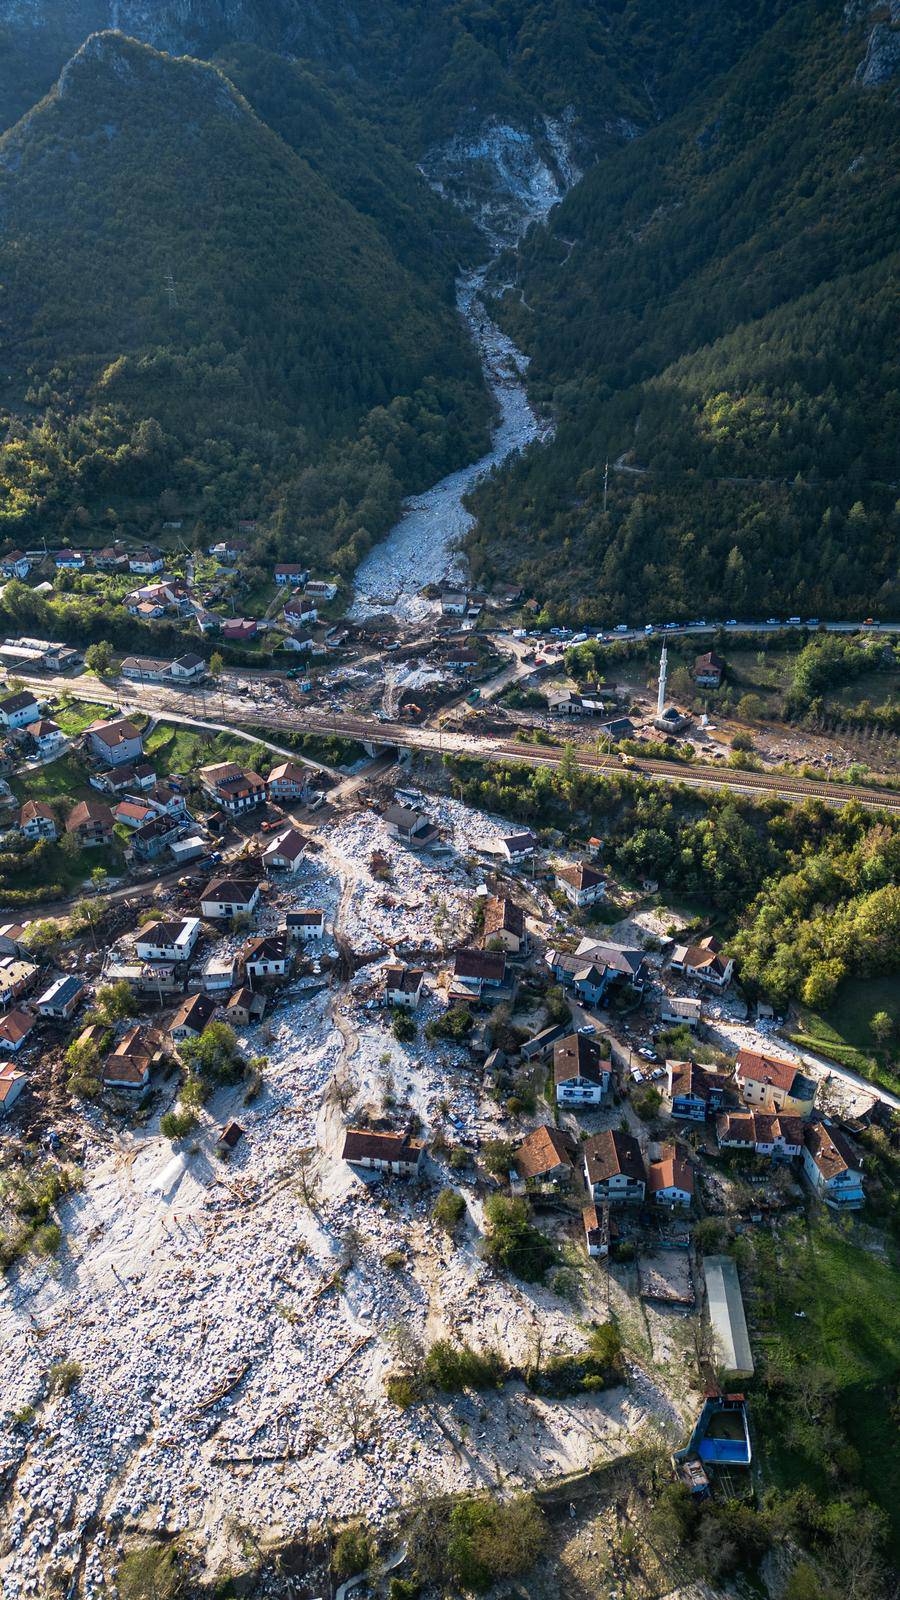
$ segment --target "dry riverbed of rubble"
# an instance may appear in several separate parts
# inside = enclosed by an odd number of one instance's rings
[[[586,1264],[581,1305],[494,1276],[477,1255],[481,1201],[463,1182],[469,1215],[458,1244],[429,1221],[434,1192],[451,1175],[430,1159],[423,1184],[365,1184],[340,1161],[340,1129],[362,1108],[418,1112],[429,1134],[443,1121],[454,1140],[491,1134],[496,1113],[462,1052],[446,1045],[398,1045],[371,997],[373,968],[363,963],[349,983],[295,991],[246,1037],[247,1049],[268,1056],[263,1092],[246,1106],[239,1090],[223,1090],[205,1107],[201,1129],[176,1147],[158,1133],[158,1110],[146,1127],[111,1137],[94,1109],[98,1140],[87,1156],[84,1191],[68,1204],[66,1238],[59,1259],[14,1270],[3,1291],[0,1325],[5,1353],[0,1459],[6,1490],[0,1581],[3,1599],[52,1592],[51,1579],[81,1570],[87,1596],[114,1595],[117,1562],[135,1532],[186,1532],[204,1553],[210,1576],[235,1563],[242,1527],[271,1540],[296,1538],[328,1518],[381,1517],[423,1492],[534,1481],[608,1457],[648,1425],[672,1437],[679,1422],[666,1396],[645,1373],[628,1388],[552,1403],[512,1384],[497,1395],[438,1397],[402,1412],[385,1395],[385,1379],[392,1366],[391,1330],[402,1322],[423,1346],[442,1334],[498,1345],[512,1362],[527,1359],[539,1335],[545,1350],[580,1347],[584,1319],[605,1316],[606,1275]],[[324,904],[342,940],[365,962],[389,950],[444,949],[468,928],[471,900],[485,870],[476,858],[506,831],[501,821],[431,798],[424,808],[444,831],[446,854],[427,861],[409,855],[369,813],[337,824],[305,863],[290,893],[297,904]],[[215,1134],[229,1116],[237,1116],[246,1134],[226,1165],[214,1156]],[[68,1394],[48,1395],[48,1372],[62,1361],[78,1362],[80,1378]],[[390,881],[375,881],[369,863],[376,848],[388,860]]]

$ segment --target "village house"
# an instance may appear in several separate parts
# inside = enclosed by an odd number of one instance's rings
[[[713,936],[708,936],[696,944],[678,945],[673,948],[670,963],[672,969],[718,989],[725,989],[730,982],[734,971],[734,960],[723,954],[720,942]]]
[[[600,700],[586,696],[568,689],[549,689],[546,694],[548,710],[551,714],[559,716],[591,716],[602,714],[604,707]]]
[[[132,837],[132,848],[135,858],[148,861],[156,859],[178,839],[184,825],[180,817],[156,813],[136,829]]]
[[[718,688],[721,683],[725,668],[725,662],[719,655],[711,651],[696,657],[693,669],[693,676],[696,683],[704,687]]]
[[[189,651],[172,661],[169,671],[171,677],[175,682],[195,683],[203,680],[207,674],[207,665],[204,659],[195,652]]]
[[[387,1132],[348,1128],[345,1132],[342,1159],[349,1164],[379,1171],[388,1174],[410,1176],[418,1174],[424,1150],[424,1144],[411,1138],[407,1133]]]
[[[25,1088],[27,1083],[27,1075],[8,1063],[0,1067],[0,1117],[6,1117]]]
[[[387,808],[381,816],[390,835],[409,847],[415,849],[428,848],[439,839],[438,829],[424,816],[412,809],[395,803]]]
[[[309,580],[309,571],[298,563],[280,563],[274,567],[274,580],[277,586],[289,585],[293,587],[301,587]]]
[[[533,855],[536,848],[536,841],[533,834],[529,830],[503,838],[500,843],[500,851],[510,863],[521,864],[530,859]]]
[[[335,599],[338,591],[338,584],[325,580],[310,580],[306,582],[305,591],[307,595],[327,603]]]
[[[702,1019],[702,998],[663,994],[660,1004],[660,1021],[686,1025],[694,1030]]]
[[[32,1013],[18,1008],[10,1011],[0,1019],[0,1050],[16,1054],[28,1040],[34,1029],[36,1020]]]
[[[613,1203],[642,1202],[645,1194],[646,1176],[643,1157],[637,1140],[633,1135],[614,1129],[600,1132],[591,1136],[583,1145],[586,1179],[589,1191],[596,1204]]]
[[[325,924],[324,911],[320,908],[299,908],[294,911],[288,912],[286,918],[286,926],[289,937],[303,943],[324,937]]]
[[[534,1130],[518,1142],[514,1152],[509,1176],[511,1187],[514,1193],[531,1188],[567,1187],[574,1177],[579,1148],[577,1140],[568,1132],[554,1127],[543,1126]]]
[[[134,763],[143,753],[142,733],[126,717],[117,717],[107,721],[99,721],[92,724],[85,730],[85,740],[90,752],[110,766],[120,766],[127,762]]]
[[[129,571],[138,575],[150,576],[162,571],[164,566],[164,559],[161,553],[150,550],[145,550],[131,555],[128,560]]]
[[[76,834],[83,848],[90,848],[108,843],[113,835],[113,816],[109,806],[102,802],[86,801],[82,800],[76,803],[66,819],[66,833]]]
[[[318,621],[318,607],[315,599],[298,593],[289,597],[285,603],[282,614],[285,621],[292,628],[307,628]]]
[[[750,1111],[724,1113],[717,1119],[717,1135],[720,1148],[737,1149],[767,1156],[774,1160],[789,1160],[801,1155],[803,1147],[803,1122],[801,1118],[789,1114]]]
[[[227,918],[252,914],[259,904],[260,890],[258,882],[250,879],[220,877],[212,880],[203,892],[201,899],[201,915],[208,919]]]
[[[176,1012],[168,1029],[169,1035],[176,1043],[200,1037],[208,1023],[213,1019],[218,1003],[208,996],[200,993],[195,993],[186,997]]]
[[[71,975],[58,977],[35,1001],[35,1008],[44,1017],[56,1020],[68,1021],[73,1016],[85,993],[85,985],[81,978]]]
[[[47,759],[59,753],[66,741],[66,737],[55,721],[42,718],[37,721],[29,724],[27,730],[28,737],[34,745],[37,756],[42,759]]]
[[[403,965],[389,965],[384,970],[383,975],[385,1004],[413,1012],[420,1004],[424,980],[424,970]]]
[[[245,941],[241,952],[245,971],[248,978],[256,981],[277,978],[285,978],[290,972],[293,956],[286,933],[279,933],[274,935],[256,936]]]
[[[113,809],[114,822],[133,830],[138,829],[158,815],[156,808],[144,801],[139,801],[130,797],[126,796],[117,802]]]
[[[666,1060],[666,1099],[671,1117],[702,1123],[720,1109],[726,1092],[727,1081],[724,1076],[708,1070],[690,1060],[686,1061]]]
[[[468,606],[468,599],[465,594],[457,592],[449,592],[441,595],[441,610],[443,615],[465,616]]]
[[[267,1002],[265,995],[252,989],[247,985],[242,985],[228,1000],[225,1010],[226,1019],[231,1026],[249,1026],[261,1021],[265,1013]]]
[[[188,817],[186,797],[183,792],[164,779],[153,783],[147,792],[148,801],[159,811],[180,819],[184,819]]]
[[[816,1082],[804,1075],[796,1061],[767,1055],[748,1049],[741,1049],[738,1055],[735,1072],[735,1082],[741,1098],[751,1107],[792,1114],[806,1119],[813,1110],[816,1094]]]
[[[24,837],[30,840],[46,839],[52,841],[57,839],[59,831],[54,812],[51,807],[44,802],[29,800],[21,807],[19,815],[19,827]]]
[[[34,925],[30,920],[23,923],[6,923],[0,924],[0,953],[18,955],[27,958],[30,953],[24,941],[27,930]]]
[[[169,663],[161,658],[130,656],[123,659],[120,668],[120,676],[130,680],[146,683],[161,682],[168,678],[170,670]]]
[[[659,1157],[649,1162],[647,1169],[647,1190],[655,1205],[690,1208],[694,1193],[694,1177],[687,1148],[679,1143],[672,1142],[661,1145]]]
[[[481,659],[477,651],[472,647],[459,644],[452,644],[449,648],[445,657],[446,664],[454,673],[467,677],[477,670],[481,663]]]
[[[269,842],[263,850],[262,860],[265,870],[294,874],[299,870],[304,855],[308,848],[308,843],[304,835],[294,828],[288,827]]]
[[[818,1120],[805,1124],[803,1131],[804,1142],[802,1156],[804,1174],[816,1194],[832,1209],[838,1211],[859,1210],[865,1202],[862,1165],[849,1142],[840,1130]]]
[[[610,1064],[598,1041],[580,1033],[572,1033],[557,1042],[554,1046],[553,1064],[555,1097],[558,1104],[575,1107],[600,1104],[609,1087],[610,1077]]]
[[[490,896],[485,899],[482,932],[482,945],[492,949],[502,948],[510,955],[524,955],[528,947],[525,913],[514,901],[505,896]]]
[[[579,863],[575,865],[557,869],[555,879],[557,887],[578,909],[594,904],[605,897],[606,885],[604,877],[594,866],[587,863]]]
[[[0,721],[7,729],[16,729],[40,721],[40,709],[34,694],[29,690],[21,690],[0,700]]]
[[[150,790],[156,781],[156,774],[151,764],[145,761],[137,764],[127,764],[91,774],[89,780],[91,786],[100,792],[110,794],[120,794],[136,791],[142,792]]]
[[[36,963],[19,955],[6,954],[0,957],[0,1007],[6,1008],[23,995],[32,987],[38,976],[39,968]]]
[[[274,800],[303,800],[309,791],[309,770],[295,762],[287,761],[278,765],[271,770],[266,781],[270,798]]]
[[[615,1219],[611,1217],[608,1203],[601,1206],[592,1204],[583,1208],[582,1216],[587,1254],[593,1258],[606,1258],[609,1254],[611,1240],[617,1238],[618,1230]]]
[[[7,555],[0,563],[0,573],[7,579],[13,578],[23,581],[27,578],[31,570],[32,563],[25,553],[15,549]]]
[[[643,990],[646,979],[645,967],[646,959],[643,950],[586,939],[582,940],[574,953],[561,952],[551,949],[546,950],[545,960],[555,979],[566,987],[576,988],[582,998],[597,1004],[613,984],[626,984],[639,993]]]
[[[102,1081],[104,1086],[129,1090],[143,1090],[149,1085],[151,1068],[161,1060],[163,1054],[161,1037],[157,1031],[134,1025],[129,1027],[125,1033],[105,1059],[102,1068]]]
[[[86,563],[86,559],[83,552],[70,549],[62,549],[55,555],[55,565],[58,570],[84,570]]]
[[[136,938],[136,953],[141,961],[163,961],[184,962],[191,958],[201,932],[201,922],[197,916],[172,920],[156,920],[146,924],[138,932]]]
[[[597,732],[601,743],[616,743],[622,740],[632,740],[635,736],[636,730],[632,721],[626,717],[619,717],[604,722],[599,725]]]
[[[240,644],[246,644],[252,641],[259,631],[259,623],[254,619],[233,618],[222,623],[222,635],[225,640]]]
[[[112,546],[104,547],[94,555],[94,565],[100,571],[115,571],[128,565],[128,554],[124,545],[117,543]]]
[[[214,951],[206,960],[201,970],[200,979],[203,990],[206,994],[221,996],[228,995],[240,980],[242,960],[240,953],[218,953]]]
[[[234,817],[265,803],[267,796],[267,784],[255,771],[244,769],[232,762],[224,762],[201,768],[199,774],[202,788],[216,803]]]
[[[462,948],[455,951],[450,990],[450,1000],[472,1003],[484,998],[495,1001],[506,984],[507,978],[506,956],[504,952],[493,952],[476,949]]]
[[[246,541],[232,538],[224,538],[208,548],[208,554],[220,563],[232,565],[247,548]]]

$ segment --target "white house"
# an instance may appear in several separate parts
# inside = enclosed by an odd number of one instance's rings
[[[585,1035],[573,1033],[554,1044],[554,1081],[556,1102],[561,1105],[576,1106],[600,1104],[609,1087],[610,1075],[609,1060],[603,1056],[599,1042]]]
[[[687,1208],[692,1204],[694,1192],[694,1178],[686,1147],[677,1143],[666,1143],[661,1146],[659,1157],[649,1163],[647,1170],[647,1189],[654,1203],[663,1206],[681,1206]]]
[[[222,877],[212,880],[203,893],[201,899],[201,914],[205,919],[228,918],[244,914],[251,914],[258,907],[260,896],[259,883],[248,879],[231,879]]]
[[[198,916],[169,921],[159,920],[145,925],[138,933],[136,941],[136,953],[141,961],[168,961],[183,962],[189,960],[197,943],[201,929],[201,922]]]
[[[309,770],[296,763],[287,761],[273,768],[266,779],[270,798],[274,800],[304,799],[309,789]]]
[[[172,661],[169,671],[172,679],[181,682],[196,682],[202,680],[206,675],[207,668],[205,660],[194,652],[188,652]]]
[[[505,837],[500,843],[500,851],[510,863],[519,864],[525,862],[533,856],[536,846],[536,841],[533,834],[529,830],[518,834]]]
[[[61,1020],[69,1020],[74,1013],[85,991],[85,985],[81,979],[73,975],[57,978],[35,1002],[36,1008],[44,1017]]]
[[[8,1115],[16,1101],[24,1090],[27,1082],[27,1077],[25,1073],[16,1069],[10,1063],[0,1067],[0,1118]]]
[[[278,934],[254,937],[246,941],[242,952],[247,977],[252,980],[257,980],[287,977],[294,957],[286,933]]]
[[[142,551],[131,556],[128,561],[129,571],[139,575],[152,575],[162,571],[164,564],[164,560],[161,554],[150,551]]]
[[[170,1037],[177,1042],[198,1038],[214,1015],[216,1008],[216,1001],[206,995],[195,993],[186,997],[178,1009],[169,1027]]]
[[[286,920],[287,932],[292,939],[304,943],[324,937],[324,911],[320,908],[301,908],[287,913]]]
[[[35,1018],[32,1013],[17,1009],[13,1009],[0,1018],[0,1050],[16,1054],[27,1041],[35,1026]]]
[[[838,1211],[858,1210],[863,1206],[865,1199],[861,1164],[852,1148],[838,1128],[828,1127],[821,1121],[807,1123],[804,1127],[804,1145],[802,1155],[804,1173],[815,1193],[831,1208]]]
[[[788,1114],[750,1111],[724,1113],[716,1120],[719,1147],[743,1150],[769,1156],[773,1160],[789,1160],[803,1153],[803,1123],[801,1118]]]
[[[424,971],[402,965],[390,965],[384,969],[384,996],[386,1004],[410,1011],[416,1010],[420,1002],[424,980]]]
[[[734,969],[734,960],[722,953],[720,942],[713,936],[708,936],[696,944],[674,946],[671,958],[671,968],[715,988],[724,989],[730,983]]]
[[[466,594],[458,592],[448,592],[441,596],[441,610],[444,615],[464,616],[468,607],[468,598]]]
[[[329,603],[337,596],[338,585],[325,580],[311,580],[306,583],[306,595]]]
[[[0,721],[8,729],[20,728],[40,720],[40,709],[34,694],[28,690],[22,690],[0,700]]]
[[[298,871],[308,847],[307,840],[299,830],[288,827],[266,846],[261,857],[266,870],[292,874]]]
[[[588,863],[579,864],[558,869],[555,876],[556,885],[576,907],[581,908],[594,904],[605,896],[606,886],[604,877],[596,868]]]
[[[19,827],[23,835],[30,840],[46,839],[52,841],[57,839],[59,831],[54,813],[49,805],[39,801],[29,800],[24,803],[19,813]]]
[[[371,1129],[346,1129],[342,1155],[343,1160],[349,1164],[376,1170],[389,1174],[409,1176],[418,1174],[424,1150],[423,1144],[410,1138],[407,1133],[377,1132]]]
[[[29,575],[32,564],[30,559],[23,552],[15,550],[0,562],[0,573],[7,578],[14,578],[24,581]]]
[[[622,1203],[643,1201],[646,1187],[646,1175],[643,1157],[637,1139],[617,1129],[602,1131],[590,1137],[583,1146],[586,1179],[589,1192],[595,1203]]]
[[[797,1061],[763,1054],[749,1049],[741,1049],[738,1054],[735,1072],[735,1082],[744,1102],[755,1108],[808,1117],[813,1110],[817,1086],[814,1080],[804,1075]]]
[[[66,742],[66,737],[56,723],[49,719],[40,718],[37,722],[33,722],[28,725],[28,735],[33,742],[38,756],[42,759],[46,759],[58,753]]]
[[[274,570],[274,580],[277,586],[301,586],[309,580],[309,571],[298,563],[279,563]]]

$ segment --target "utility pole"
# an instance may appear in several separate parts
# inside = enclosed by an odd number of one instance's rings
[[[179,306],[176,287],[172,270],[170,265],[168,265],[164,277],[164,285],[166,292],[170,309],[177,310]]]
[[[608,457],[605,464],[604,475],[603,500],[603,513],[605,514],[607,510],[608,490],[609,468]]]

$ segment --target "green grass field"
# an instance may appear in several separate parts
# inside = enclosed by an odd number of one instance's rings
[[[895,975],[876,978],[852,978],[841,985],[831,1006],[821,1015],[805,1007],[798,1007],[799,1029],[790,1036],[795,1043],[825,1056],[894,1092],[900,1092],[900,1048],[896,1036],[886,1050],[880,1046],[871,1031],[871,1019],[879,1012],[888,1012],[900,1029],[900,982]]]
[[[824,1367],[835,1385],[838,1424],[859,1455],[858,1480],[890,1518],[894,1543],[900,1550],[900,1452],[896,1448],[896,1422],[890,1414],[900,1363],[900,1273],[896,1263],[855,1225],[815,1213],[808,1224],[801,1221],[782,1231],[777,1242],[768,1237],[757,1242],[755,1305],[752,1320],[765,1330],[764,1351],[773,1366],[810,1365]],[[821,1489],[827,1486],[820,1467],[778,1439],[776,1406],[762,1446],[766,1474],[785,1488],[808,1482]]]
[[[161,778],[175,772],[187,775],[197,772],[200,767],[218,762],[233,761],[241,765],[255,768],[264,776],[278,759],[262,746],[239,738],[160,723],[145,740],[145,750]]]
[[[108,706],[74,700],[62,705],[52,713],[52,718],[67,736],[75,737],[93,722],[109,717],[111,713]]]

